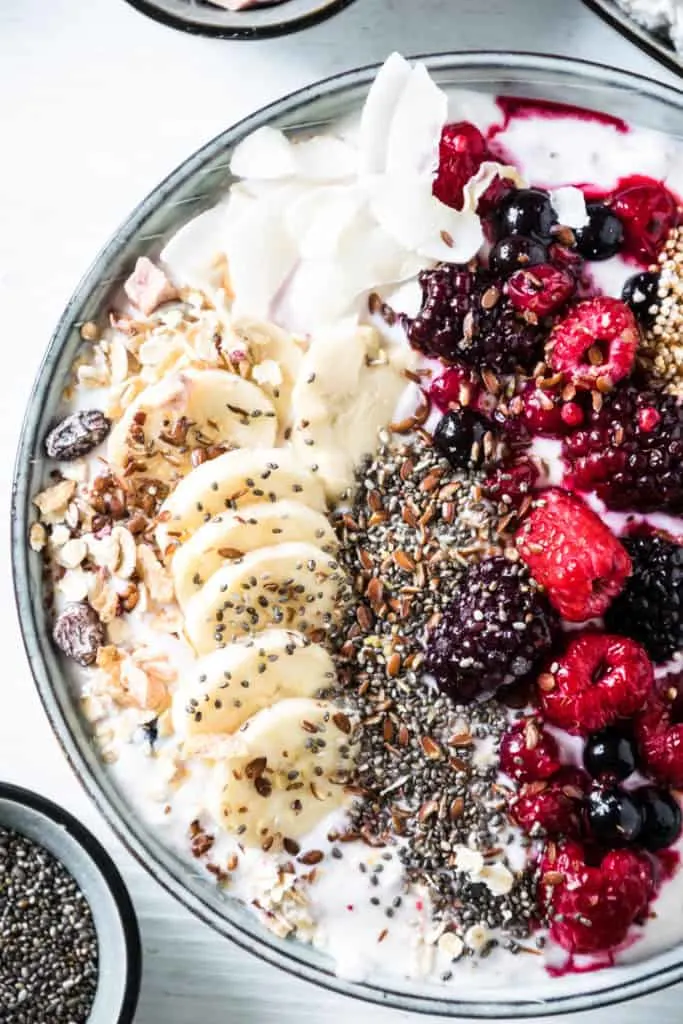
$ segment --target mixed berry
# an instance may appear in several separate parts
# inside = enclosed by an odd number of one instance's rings
[[[677,201],[661,183],[633,177],[607,195],[587,195],[585,222],[573,229],[561,224],[549,191],[495,179],[478,204],[488,243],[480,256],[467,265],[443,264],[421,274],[422,306],[414,319],[404,319],[411,345],[442,365],[425,387],[440,418],[433,429],[433,444],[455,470],[482,473],[482,494],[500,509],[511,540],[504,554],[482,554],[464,568],[440,614],[426,626],[423,662],[442,692],[461,705],[495,694],[522,693],[521,709],[499,745],[499,767],[509,784],[509,819],[536,843],[539,905],[550,936],[571,954],[612,952],[625,941],[631,925],[644,919],[663,872],[657,856],[680,837],[681,813],[675,787],[683,787],[683,675],[656,673],[683,649],[683,549],[679,537],[644,518],[650,513],[683,514],[683,402],[648,374],[642,356],[644,334],[654,326],[660,306],[660,271],[653,265],[680,219]],[[462,122],[444,129],[434,195],[459,210],[466,181],[489,157],[486,140],[475,127]],[[626,282],[620,299],[599,293],[592,282],[589,265],[618,255],[641,265]],[[562,471],[551,486],[536,440],[554,438]],[[623,525],[604,513],[626,513]]]

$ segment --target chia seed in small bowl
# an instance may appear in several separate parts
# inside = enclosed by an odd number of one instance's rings
[[[135,912],[122,879],[111,858],[94,836],[69,814],[42,796],[9,784],[0,784],[0,890],[4,896],[0,908],[0,1003],[5,1024],[132,1024],[138,999],[141,973],[141,944]]]

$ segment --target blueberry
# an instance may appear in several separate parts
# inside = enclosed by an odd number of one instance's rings
[[[489,264],[492,271],[496,274],[507,277],[517,270],[526,268],[547,262],[548,256],[546,247],[536,239],[520,235],[515,235],[503,239],[496,243],[492,249],[489,258]]]
[[[589,774],[595,778],[605,774],[611,775],[619,779],[625,779],[635,771],[636,765],[636,753],[631,739],[618,729],[611,727],[594,734],[588,738],[583,755],[584,765]]]
[[[600,843],[612,848],[634,843],[639,837],[643,826],[644,816],[641,806],[617,786],[604,785],[594,787],[587,799],[587,817],[593,837]]]
[[[472,465],[482,465],[486,460],[483,439],[486,434],[491,432],[491,426],[485,418],[470,409],[453,410],[444,415],[437,425],[433,437],[434,445],[448,460],[452,467],[462,469]]]
[[[622,300],[628,304],[636,318],[645,327],[651,327],[655,320],[659,305],[658,293],[660,278],[657,272],[646,271],[634,275],[625,282],[622,292]]]
[[[547,191],[535,188],[512,190],[501,201],[496,211],[496,222],[497,234],[499,238],[516,235],[532,236],[549,240],[552,228],[558,221]]]
[[[589,222],[584,226],[575,230],[576,248],[585,259],[595,261],[605,260],[615,255],[621,248],[624,236],[622,222],[605,204],[598,202],[588,202],[586,208]]]
[[[672,845],[680,835],[682,820],[680,806],[672,795],[666,790],[658,790],[652,787],[646,787],[635,792],[633,796],[640,808],[643,815],[643,826],[638,842],[651,853]]]

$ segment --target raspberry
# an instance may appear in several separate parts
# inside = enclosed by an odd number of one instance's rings
[[[646,265],[654,262],[662,249],[669,233],[676,224],[678,217],[676,198],[660,183],[652,182],[635,185],[614,192],[612,196],[611,207],[622,223],[624,230],[624,238],[623,251],[629,254]]]
[[[439,357],[451,362],[461,362],[476,368],[489,367],[501,373],[511,372],[518,366],[531,369],[541,356],[545,331],[521,318],[502,294],[502,284],[485,271],[474,272],[462,265],[448,264],[421,273],[419,279],[423,296],[421,309],[417,317],[409,323],[408,334],[411,344],[426,355]]]
[[[524,566],[497,555],[468,567],[454,588],[453,599],[427,640],[425,668],[434,675],[441,688],[459,698],[470,698],[480,691],[493,689],[529,675],[548,654],[556,638],[559,624],[555,615]]]
[[[630,927],[644,916],[654,889],[654,882],[651,864],[645,856],[626,850],[611,851],[593,865],[587,864],[587,852],[579,843],[569,840],[558,844],[549,844],[540,864],[541,880],[538,894],[550,918],[550,937],[571,954],[597,953],[615,949],[626,939]]]
[[[587,411],[583,426],[566,438],[563,444],[563,453],[569,469],[564,483],[574,489],[586,491],[594,490],[608,508],[619,510],[683,512],[683,402],[677,396],[640,389],[631,385],[623,385],[604,398],[601,409]]]
[[[510,804],[510,814],[519,826],[528,834],[536,836],[542,833],[552,836],[578,836],[581,830],[583,798],[588,790],[590,783],[586,775],[578,769],[567,767],[558,770],[550,779],[533,782],[522,786],[518,796]]]
[[[516,535],[518,550],[537,582],[546,588],[550,602],[562,616],[570,621],[579,622],[603,614],[611,601],[622,589],[631,567],[628,553],[603,522],[582,500],[559,489],[553,488],[543,492],[542,499],[530,513]]]
[[[645,706],[635,720],[634,729],[640,755],[645,771],[658,781],[675,788],[683,788],[683,674],[666,676],[652,693]]]
[[[512,463],[503,463],[483,482],[483,490],[486,496],[491,500],[508,505],[512,508],[519,508],[526,497],[532,493],[540,475],[539,471],[534,462],[527,458],[521,458],[517,461]]]
[[[644,649],[632,640],[604,633],[586,633],[572,636],[566,650],[553,667],[553,672],[543,675],[539,689],[539,696],[544,713],[549,721],[573,734],[585,735],[600,730],[622,718],[629,718],[643,707],[652,689],[654,676],[653,669]]]
[[[548,343],[548,360],[553,369],[566,375],[567,379],[577,387],[591,389],[603,381],[602,388],[606,389],[630,374],[633,367],[640,336],[636,320],[628,306],[619,299],[603,296],[578,302],[554,327]]]
[[[516,309],[532,313],[539,318],[554,312],[572,296],[576,287],[574,279],[568,271],[557,268],[549,264],[542,264],[529,269],[521,269],[514,272],[506,282],[505,291],[511,303]]]
[[[654,662],[665,662],[683,647],[683,547],[657,534],[636,534],[621,541],[632,559],[632,575],[627,581],[624,589],[607,611],[605,618],[606,628],[632,638],[643,645]]]
[[[455,366],[449,368],[443,373],[432,380],[429,390],[429,396],[440,411],[447,412],[453,404],[467,406],[475,404],[479,395],[479,386],[469,369],[462,367]]]
[[[505,773],[517,781],[530,782],[546,779],[555,774],[560,768],[559,750],[555,740],[532,716],[518,722],[502,737],[500,751],[500,766]]]
[[[433,184],[433,194],[443,203],[457,210],[462,210],[464,203],[464,187],[477,171],[488,155],[486,141],[480,131],[472,123],[463,121],[446,125],[442,131],[439,150],[439,165],[437,175]]]

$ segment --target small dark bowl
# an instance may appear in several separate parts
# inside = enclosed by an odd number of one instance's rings
[[[83,892],[91,908],[98,941],[99,957],[97,991],[87,1024],[132,1024],[138,1001],[141,979],[142,955],[139,929],[134,909],[122,878],[112,859],[96,838],[71,815],[46,798],[22,788],[0,782],[0,825],[23,835],[48,851],[65,866]]]
[[[585,5],[596,13],[609,24],[648,55],[652,57],[679,75],[683,74],[683,59],[677,52],[670,41],[664,35],[650,31],[640,25],[612,0],[584,0]]]
[[[203,0],[127,0],[131,5],[144,14],[168,26],[191,33],[230,39],[260,39],[287,34],[310,27],[340,11],[354,0],[286,0],[282,4],[273,2],[261,6],[240,11],[228,11]]]

